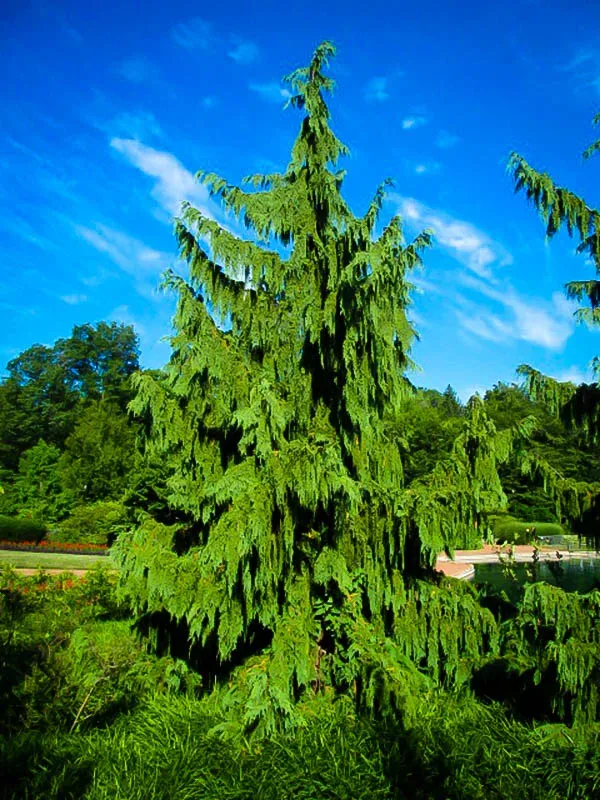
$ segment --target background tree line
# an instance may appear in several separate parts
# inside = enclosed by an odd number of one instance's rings
[[[144,421],[127,411],[133,392],[130,377],[140,370],[138,337],[132,325],[102,322],[75,326],[70,337],[58,340],[52,347],[35,344],[10,361],[0,387],[0,481],[5,493],[0,496],[0,514],[31,518],[55,529],[54,537],[75,541],[103,541],[133,518],[133,509],[167,513],[163,500],[165,470],[143,452]],[[556,415],[542,401],[534,402],[520,385],[499,383],[484,394],[485,411],[500,431],[510,429],[532,414],[539,422],[527,446],[550,462],[564,477],[600,483],[600,458],[595,446]],[[402,454],[407,485],[429,473],[440,459],[447,457],[465,419],[465,408],[450,384],[444,392],[415,386],[396,419],[397,445]],[[561,523],[553,500],[540,483],[523,473],[516,458],[500,468],[502,484],[508,498],[508,515],[527,523]]]
[[[33,345],[8,363],[5,377],[0,384],[0,483],[5,491],[0,497],[0,514],[30,518],[51,528],[55,538],[70,541],[105,541],[132,517],[128,506],[138,494],[142,505],[149,501],[149,465],[141,453],[140,442],[141,421],[128,413],[127,406],[132,396],[131,375],[139,370],[139,339],[132,326],[115,323],[75,325],[70,337],[58,340],[53,346]]]

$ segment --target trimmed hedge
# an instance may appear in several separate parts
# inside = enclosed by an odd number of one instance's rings
[[[43,523],[37,520],[0,515],[0,540],[19,542],[33,542],[38,543],[43,539],[47,532],[47,526]]]
[[[533,521],[527,522],[508,517],[504,517],[496,521],[493,527],[494,536],[499,541],[505,541],[512,544],[527,544],[542,536],[562,536],[565,532],[563,527],[559,523],[537,522]]]

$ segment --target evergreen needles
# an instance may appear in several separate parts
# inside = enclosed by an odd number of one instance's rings
[[[325,95],[334,84],[323,72],[335,49],[327,41],[317,48],[309,65],[286,78],[293,94],[289,104],[304,114],[286,171],[280,174],[250,176],[242,189],[213,174],[199,173],[198,178],[221,203],[230,223],[227,228],[185,203],[174,227],[181,254],[190,268],[188,281],[169,273],[165,283],[179,295],[172,356],[164,375],[140,375],[132,411],[148,421],[152,454],[171,469],[168,503],[182,522],[169,527],[149,518],[130,538],[123,536],[117,548],[124,594],[148,625],[170,635],[171,647],[191,647],[199,668],[222,680],[237,664],[229,699],[242,707],[245,724],[267,734],[279,721],[297,724],[295,703],[302,694],[330,687],[349,692],[371,709],[409,708],[416,691],[428,683],[418,668],[437,681],[442,673],[455,682],[462,673],[463,658],[472,664],[490,645],[488,612],[471,602],[459,610],[448,588],[446,604],[482,636],[466,636],[463,624],[438,627],[434,636],[424,633],[432,618],[423,607],[414,617],[406,580],[432,576],[438,551],[479,542],[486,529],[485,512],[506,502],[496,469],[525,430],[498,433],[475,398],[450,457],[426,476],[405,486],[396,420],[413,388],[405,376],[414,331],[407,317],[411,274],[432,239],[427,230],[406,244],[399,215],[378,226],[388,180],[377,189],[364,217],[355,217],[340,194],[344,175],[336,166],[347,150],[330,128]],[[248,230],[248,239],[237,234],[240,223]],[[448,660],[441,672],[437,660]]]

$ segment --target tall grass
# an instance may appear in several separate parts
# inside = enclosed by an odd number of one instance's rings
[[[499,706],[485,706],[471,698],[440,694],[424,699],[418,721],[410,730],[358,718],[346,702],[333,704],[322,697],[306,709],[307,725],[292,736],[277,736],[259,743],[237,737],[223,738],[212,731],[216,721],[205,701],[159,697],[149,700],[145,708],[123,718],[107,730],[68,736],[33,735],[17,737],[0,751],[0,766],[6,773],[4,798],[88,798],[92,800],[365,800],[451,800],[579,800],[600,796],[600,726],[572,729],[557,724],[532,728],[509,718]]]
[[[40,574],[31,578],[0,570],[0,707],[0,798],[15,800],[59,799],[120,800],[405,800],[577,800],[600,797],[600,723],[570,727],[560,724],[530,725],[513,717],[504,705],[480,702],[468,693],[433,692],[416,696],[417,712],[409,723],[357,716],[352,698],[318,694],[298,707],[305,724],[292,734],[278,734],[265,741],[246,738],[239,720],[224,707],[225,688],[197,698],[197,679],[181,661],[152,655],[131,628],[126,609],[116,602],[114,574],[92,570],[82,581]]]

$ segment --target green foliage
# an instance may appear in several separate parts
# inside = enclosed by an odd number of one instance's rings
[[[42,540],[46,534],[47,528],[45,523],[37,519],[12,517],[0,515],[0,540],[13,541],[29,541],[38,542]]]
[[[95,503],[86,505],[80,505],[73,508],[68,518],[61,522],[49,537],[50,541],[74,543],[105,544],[110,546],[118,534],[127,528],[129,521],[127,510],[121,503],[114,501],[100,501]]]
[[[600,269],[600,212],[591,207],[580,197],[568,190],[557,185],[547,173],[540,173],[533,169],[519,154],[513,153],[509,161],[508,168],[515,180],[515,191],[523,191],[539,212],[546,225],[547,236],[552,237],[564,226],[570,235],[577,235],[580,241],[578,252],[588,254],[598,270]],[[576,281],[567,284],[567,292],[570,297],[580,300],[587,298],[590,302],[589,313],[583,313],[584,309],[579,312],[580,318],[593,322],[595,316],[595,310],[600,300],[599,283],[595,281]]]
[[[18,513],[18,502],[14,485],[15,473],[4,469],[0,468],[0,479],[2,487],[2,492],[0,492],[0,515],[14,515]]]
[[[130,376],[139,369],[139,339],[132,326],[114,322],[99,322],[96,326],[89,324],[75,325],[71,337],[57,341],[54,348],[66,372],[66,381],[86,400],[106,400],[114,403],[123,409],[130,398]]]
[[[77,425],[65,442],[64,451],[61,461],[61,476],[65,486],[70,489],[78,500],[85,502],[100,500],[114,500],[120,498],[125,492],[136,458],[136,428],[118,407],[108,401],[98,401],[90,404],[81,415]]]
[[[455,800],[588,800],[600,791],[599,727],[593,726],[570,729],[563,725],[527,726],[507,716],[499,705],[481,704],[468,697],[443,693],[427,695],[410,729],[379,724],[354,714],[348,703],[332,703],[330,697],[317,697],[305,709],[306,725],[291,736],[279,734],[260,744],[214,735],[210,704],[182,698],[155,698],[108,730],[67,735],[27,734],[0,744],[0,767],[5,777],[5,796],[15,800],[33,797],[103,800],[114,797],[129,800],[151,797],[158,800],[279,800],[303,799],[424,800],[451,798]]]
[[[599,726],[570,729],[563,725],[542,725],[532,728],[507,715],[500,706],[475,702],[472,698],[440,693],[423,704],[405,743],[400,737],[389,759],[402,758],[403,747],[416,754],[414,769],[422,783],[414,797],[433,798],[454,798],[462,800],[541,800],[575,798],[585,799],[595,796],[600,788],[598,747],[600,732]],[[397,782],[402,786],[402,775]]]
[[[256,747],[246,742],[223,740],[210,732],[214,723],[207,708],[188,700],[178,699],[168,701],[154,700],[107,734],[100,736],[22,739],[0,755],[12,780],[17,779],[19,767],[25,772],[27,783],[46,797],[59,797],[70,782],[76,782],[78,797],[101,798],[115,797],[115,786],[123,800],[152,797],[173,800],[205,800],[235,799],[280,800],[324,798],[382,800],[392,797],[385,773],[385,755],[371,725],[353,717],[346,708],[322,701],[306,712],[310,721],[306,729],[298,730],[294,738],[279,736]],[[70,776],[65,769],[67,761],[73,765]],[[31,753],[29,764],[23,755]],[[13,798],[23,796],[17,789]]]
[[[89,571],[84,579],[74,579],[66,573],[57,578],[40,573],[32,578],[25,578],[9,571],[0,571],[1,591],[0,640],[3,644],[0,678],[0,693],[4,711],[1,725],[3,730],[76,730],[106,724],[117,715],[158,692],[195,694],[201,679],[182,662],[167,656],[159,658],[150,655],[125,616],[127,611],[115,598],[115,576],[99,569]]]
[[[185,518],[169,507],[168,498],[169,492],[167,483],[172,471],[164,461],[138,451],[135,455],[135,461],[128,479],[128,485],[123,496],[122,501],[130,511],[132,516],[142,516],[148,513],[154,518],[169,525]]]
[[[181,255],[190,268],[188,281],[169,273],[165,283],[179,295],[171,359],[163,373],[136,376],[137,395],[130,407],[147,428],[149,459],[165,464],[169,517],[146,518],[132,536],[121,536],[112,553],[120,567],[122,595],[138,614],[142,626],[159,628],[157,636],[179,652],[191,650],[211,681],[224,679],[235,668],[229,701],[243,709],[244,724],[261,736],[302,723],[295,705],[301,697],[332,687],[340,693],[355,691],[359,705],[386,714],[396,709],[410,715],[417,694],[433,681],[464,682],[471,665],[492,645],[491,621],[470,595],[460,602],[445,586],[442,599],[422,585],[418,613],[413,611],[405,580],[430,576],[439,551],[478,545],[488,532],[486,514],[507,504],[497,470],[533,428],[531,420],[520,420],[512,429],[498,432],[477,397],[464,410],[450,386],[444,394],[416,392],[404,375],[414,334],[407,317],[410,287],[408,275],[432,240],[427,231],[406,245],[398,215],[375,236],[388,182],[381,184],[364,217],[355,217],[340,194],[344,175],[336,163],[347,151],[332,132],[324,95],[334,84],[323,72],[334,48],[326,42],[317,49],[309,66],[290,75],[291,105],[305,112],[286,173],[248,178],[241,189],[214,175],[199,172],[199,180],[250,233],[244,240],[186,203],[175,225]],[[436,454],[426,439],[430,419],[436,419]],[[414,624],[433,633],[414,643]],[[455,622],[447,628],[433,623],[442,612]],[[465,620],[482,636],[480,642],[466,633]]]
[[[246,738],[247,716],[262,704],[255,683],[277,675],[269,666],[278,655],[264,653],[246,661],[228,681],[197,700],[198,679],[181,660],[148,654],[115,601],[113,580],[108,573],[94,572],[83,582],[40,575],[30,579],[3,572],[0,622],[3,725],[16,735],[0,739],[1,796],[16,798],[135,798],[253,798],[271,800],[290,798],[454,798],[559,800],[594,797],[600,788],[599,725],[583,723],[594,716],[596,702],[599,604],[597,592],[583,598],[541,585],[529,586],[521,613],[503,624],[501,648],[493,616],[478,604],[476,593],[468,583],[445,581],[438,587],[427,581],[408,590],[404,598],[407,610],[396,638],[414,649],[409,654],[355,613],[353,620],[325,601],[318,612],[332,619],[332,625],[352,636],[352,652],[322,655],[317,677],[325,683],[330,672],[344,670],[362,706],[386,711],[392,687],[406,705],[402,722],[359,714],[351,694],[342,698],[326,685],[291,708],[299,723],[290,733],[274,732],[261,741]],[[464,685],[473,669],[501,656],[548,689],[556,685],[556,713],[579,716],[573,729],[561,724],[526,725],[497,704],[483,703],[449,688]],[[318,568],[319,580],[343,568],[331,553]],[[285,630],[294,649],[294,621],[290,619]],[[446,683],[446,691],[431,690],[431,681]],[[249,698],[240,703],[238,696],[253,684]],[[418,661],[429,678],[414,669]],[[468,653],[479,654],[469,663]]]
[[[572,192],[557,185],[548,174],[536,172],[520,155],[512,154],[508,167],[515,179],[516,191],[523,191],[539,212],[546,224],[547,237],[551,237],[563,227],[572,235],[579,237],[578,253],[586,253],[600,275],[600,213]],[[533,400],[544,404],[550,413],[563,419],[570,427],[579,432],[588,443],[597,446],[600,429],[600,390],[597,383],[577,387],[570,383],[557,382],[524,364],[519,370],[525,381],[526,390]],[[529,473],[538,475],[555,499],[558,511],[572,522],[595,534],[599,515],[593,507],[598,505],[600,493],[599,476],[592,479],[596,485],[587,485],[580,475],[567,479],[544,460],[534,455],[531,459]],[[580,307],[576,313],[578,319],[591,325],[599,323],[600,280],[580,280],[567,283],[565,287],[567,296],[580,302],[587,301],[589,306]],[[598,150],[597,141],[583,154],[588,158]]]
[[[118,714],[134,707],[147,697],[159,692],[188,692],[193,695],[201,682],[199,676],[189,670],[186,663],[168,658],[156,658],[149,656],[131,630],[130,621],[110,621],[91,622],[74,630],[65,648],[59,649],[34,668],[25,678],[18,695],[26,710],[21,726],[27,729],[59,729],[73,731],[106,724]]]
[[[61,446],[72,427],[76,417],[77,393],[66,384],[64,371],[53,348],[35,345],[8,363],[8,376],[0,385],[0,435],[2,466],[16,472],[22,452],[32,447],[41,439],[50,444]]]
[[[526,391],[532,399],[544,405],[554,416],[558,417],[570,428],[582,434],[584,440],[595,445],[599,443],[600,425],[600,390],[596,384],[583,384],[576,386],[569,382],[560,382],[546,376],[528,366],[522,365],[518,371],[524,378]]]
[[[585,723],[597,720],[600,702],[598,689],[600,673],[600,594],[597,590],[585,595],[567,593],[557,587],[542,582],[526,586],[519,614],[507,625],[508,631],[505,636],[507,656],[522,666],[520,671],[532,670],[534,684],[545,683],[545,691],[555,713],[563,720]]]
[[[423,581],[419,582],[409,591],[405,611],[399,620],[395,636],[407,656],[433,679],[433,685],[456,689],[469,683],[474,669],[499,650],[499,631],[494,615],[480,604],[477,593],[469,583],[446,579],[439,585]]]
[[[138,369],[139,343],[133,328],[122,324],[101,322],[94,326],[88,324],[75,327],[70,338],[58,340],[53,347],[34,345],[8,363],[8,376],[0,385],[0,465],[15,472],[23,452],[36,445],[40,439],[61,449],[76,423],[82,406],[87,402],[102,399],[113,402],[123,410],[130,396],[129,377]]]
[[[528,440],[515,450],[511,458],[500,469],[502,484],[507,495],[509,513],[529,524],[534,520],[541,522],[565,522],[572,528],[588,535],[593,532],[597,517],[594,498],[600,488],[600,452],[583,427],[572,419],[569,409],[569,400],[578,389],[570,384],[559,384],[529,368],[521,368],[521,374],[528,376],[524,388],[499,384],[486,394],[485,403],[486,411],[501,429],[514,424],[527,415],[534,417],[537,423]]]
[[[456,438],[463,428],[465,409],[459,404],[453,393],[448,395],[449,386],[444,395],[432,390],[419,389],[405,401],[396,417],[398,440],[402,450],[405,484],[410,485],[414,479],[421,478],[432,471],[439,460],[449,456]]]
[[[528,544],[543,536],[560,536],[565,534],[564,528],[560,524],[529,520],[527,521],[518,520],[508,515],[497,517],[493,522],[492,528],[495,539],[500,542],[505,542],[513,544]]]
[[[28,514],[48,522],[52,522],[65,516],[73,499],[68,492],[64,492],[62,477],[59,463],[61,454],[57,447],[40,440],[38,444],[26,451],[21,457],[19,464],[19,472],[14,484],[14,491],[19,510],[22,515]]]

